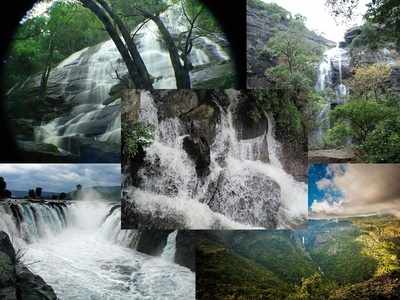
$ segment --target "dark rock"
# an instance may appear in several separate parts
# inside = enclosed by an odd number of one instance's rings
[[[40,276],[35,275],[26,267],[20,264],[16,266],[17,280],[17,292],[20,298],[26,300],[56,300],[57,297],[53,289],[48,285],[46,283]]]
[[[242,223],[271,229],[276,228],[278,221],[278,212],[280,208],[281,200],[280,188],[278,184],[270,178],[262,174],[246,174],[244,172],[240,174],[227,174],[221,173],[216,184],[209,187],[208,198],[204,200],[213,211],[220,212],[234,220]]]
[[[208,104],[202,104],[180,115],[181,120],[185,123],[186,127],[186,131],[191,135],[198,139],[204,138],[210,146],[212,144],[215,138],[216,130],[216,126],[218,118],[218,113],[216,109],[212,105]]]
[[[347,45],[350,45],[354,38],[355,38],[362,33],[361,26],[357,26],[350,28],[345,34],[345,41]]]
[[[182,230],[178,232],[176,240],[176,245],[175,262],[190,269],[195,273],[195,254],[196,244],[199,238],[199,233],[201,236],[201,231],[196,231]]]
[[[167,90],[163,91],[153,91],[154,100],[158,103],[158,107],[159,117],[162,120],[168,118],[173,118],[178,117],[190,111],[199,105],[197,94],[192,90]]]
[[[174,214],[170,214],[166,215],[164,211],[158,210],[146,211],[143,209],[138,209],[135,204],[128,200],[123,199],[121,209],[121,229],[129,229],[152,230],[156,229],[163,230],[169,230],[184,229],[186,226],[183,216],[178,215]]]
[[[92,138],[77,136],[73,136],[69,137],[60,138],[59,143],[60,147],[66,150],[74,156],[77,157],[77,161],[82,162],[92,163],[101,162],[120,162],[121,154],[121,149],[119,144],[114,144],[97,140]]]
[[[163,250],[167,243],[168,235],[172,232],[169,230],[139,230],[139,235],[137,243],[136,250],[149,255],[157,256],[161,254]]]
[[[210,147],[205,139],[201,137],[199,138],[193,138],[189,136],[186,136],[183,141],[183,148],[188,154],[191,159],[195,162],[196,168],[196,172],[199,177],[203,177],[207,176],[210,172],[209,168],[210,162]]]
[[[11,260],[11,262],[15,264],[16,262],[16,256],[14,248],[9,237],[5,232],[1,231],[0,232],[0,252],[5,253]]]
[[[39,143],[31,141],[18,141],[18,145],[21,158],[22,162],[34,162],[38,163],[43,162],[49,163],[66,162],[79,162],[79,157],[72,154],[62,153],[58,151],[57,147],[51,144]]]

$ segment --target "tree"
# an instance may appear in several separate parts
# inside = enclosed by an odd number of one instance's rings
[[[99,19],[103,23],[104,27],[114,42],[124,61],[127,67],[130,77],[136,88],[143,88],[148,90],[152,90],[152,84],[150,76],[133,40],[130,35],[125,25],[119,17],[113,12],[108,3],[103,0],[79,0],[82,4],[93,12]],[[124,43],[118,34],[121,33],[124,40]]]
[[[352,91],[355,96],[360,97],[367,99],[373,98],[377,101],[383,97],[381,96],[385,96],[387,87],[387,82],[389,79],[391,73],[391,69],[389,65],[385,64],[373,64],[371,65],[361,66],[355,69],[354,75],[350,81],[350,86]]]
[[[346,138],[350,138],[355,145],[363,145],[371,134],[376,128],[378,124],[397,112],[383,104],[374,101],[358,100],[354,100],[345,104],[337,106],[331,113],[331,117],[335,124],[333,128],[329,130],[327,139],[330,144],[335,144],[339,138],[343,139]],[[345,138],[343,134],[348,134]],[[338,134],[340,131],[342,134]]]
[[[296,287],[295,292],[288,296],[287,300],[315,300],[328,299],[332,292],[336,288],[336,284],[333,282],[324,280],[320,273],[316,273],[311,276],[306,278],[303,278],[300,285]]]
[[[397,44],[400,45],[400,2],[395,0],[373,0],[367,5],[368,9],[365,17],[369,23],[380,25],[381,39],[389,38],[396,41]],[[326,0],[325,2],[332,15],[342,22],[346,22],[352,19],[356,10],[360,5],[360,0]]]
[[[113,9],[133,28],[138,27],[133,34],[132,39],[139,32],[142,27],[150,21],[155,23],[165,44],[169,54],[174,71],[176,80],[177,88],[183,89],[191,87],[190,76],[190,71],[192,68],[189,57],[193,47],[193,42],[198,38],[214,34],[221,31],[215,19],[200,1],[196,0],[171,0],[172,5],[180,5],[183,13],[183,20],[177,20],[178,26],[186,28],[178,37],[174,37],[168,29],[159,15],[169,7],[165,2],[154,0],[144,0],[132,2],[117,0],[111,0]]]

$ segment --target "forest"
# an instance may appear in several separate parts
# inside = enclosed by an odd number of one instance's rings
[[[310,220],[307,229],[292,231],[253,231],[209,232],[199,237],[197,245],[197,299],[300,299],[304,300],[311,299],[395,299],[400,296],[398,278],[400,269],[399,258],[399,220],[391,216],[375,216],[333,220]]]

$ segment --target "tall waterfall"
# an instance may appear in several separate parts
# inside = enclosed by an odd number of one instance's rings
[[[63,98],[68,105],[74,106],[69,112],[41,125],[36,131],[36,141],[57,145],[60,150],[79,155],[79,140],[86,138],[111,144],[120,144],[121,117],[120,112],[120,96],[110,96],[111,88],[119,83],[119,79],[128,73],[121,56],[111,39],[96,46],[84,49],[68,57],[51,72],[49,80],[49,97],[54,98]],[[154,89],[172,89],[176,88],[175,76],[168,50],[166,49],[157,26],[152,20],[144,24],[140,24],[136,29],[135,42],[147,68],[154,81]],[[196,74],[196,68],[201,71],[206,64],[210,66],[230,61],[230,57],[221,46],[220,43],[227,43],[222,36],[216,35],[212,38],[202,37],[195,40],[189,59],[194,68],[190,73],[193,81],[202,81],[201,75]],[[179,3],[171,6],[160,16],[165,25],[174,37],[186,31],[187,23]],[[40,77],[35,77],[33,84],[39,85]],[[31,80],[25,84],[32,84]]]
[[[205,178],[199,179],[196,173],[195,165],[183,148],[183,140],[187,135],[184,124],[176,117],[160,119],[157,106],[149,92],[141,92],[140,122],[151,124],[155,130],[155,140],[146,150],[146,166],[139,171],[140,187],[126,187],[126,191],[136,208],[144,214],[151,214],[173,223],[178,222],[181,227],[192,229],[231,228],[286,228],[296,221],[304,219],[307,213],[307,185],[297,181],[283,169],[279,158],[280,146],[274,138],[273,119],[269,116],[269,129],[257,137],[245,140],[238,139],[238,131],[234,124],[233,115],[237,105],[239,91],[230,90],[225,92],[230,100],[229,108],[224,108],[215,103],[220,111],[220,119],[217,124],[215,140],[210,148],[211,153],[210,174]],[[265,152],[269,153],[270,161],[265,161]],[[166,224],[153,224],[162,228]]]
[[[318,68],[318,79],[315,88],[318,91],[323,94],[325,101],[322,105],[317,116],[317,127],[311,134],[309,143],[312,148],[324,146],[324,139],[331,126],[329,116],[332,106],[342,104],[346,101],[347,92],[347,88],[343,81],[343,61],[348,59],[348,55],[347,50],[340,48],[339,44],[334,48],[332,48],[325,51],[323,59]]]
[[[104,201],[91,199],[72,203],[68,205],[29,203],[14,204],[0,204],[0,229],[8,232],[14,245],[24,253],[23,261],[34,273],[39,275],[53,288],[60,299],[76,299],[80,300],[93,299],[119,299],[123,300],[138,299],[195,299],[195,280],[193,272],[166,259],[142,254],[127,246],[133,246],[137,235],[135,230],[120,231],[120,208]]]

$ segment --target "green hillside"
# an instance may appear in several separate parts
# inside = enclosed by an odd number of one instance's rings
[[[236,231],[213,233],[203,236],[197,245],[197,283],[199,299],[284,299],[289,300],[312,299],[327,300],[350,299],[397,299],[400,292],[400,220],[390,216],[375,216],[373,217],[354,218],[339,220],[311,220],[307,229],[295,231]]]

